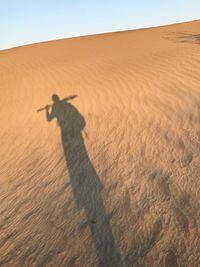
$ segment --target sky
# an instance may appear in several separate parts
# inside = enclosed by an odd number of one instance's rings
[[[27,44],[50,40],[66,38],[78,36],[117,31],[150,27],[200,19],[200,0],[0,0],[0,50]]]

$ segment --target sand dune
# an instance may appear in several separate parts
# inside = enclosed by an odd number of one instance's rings
[[[51,266],[88,267],[101,266],[170,267],[179,266],[196,267],[200,266],[200,227],[200,186],[199,182],[200,164],[200,20],[169,26],[75,38],[41,43],[0,51],[0,119],[1,123],[0,144],[0,266]],[[73,95],[78,96],[66,103],[57,103],[60,108],[50,123],[46,120],[45,110],[37,113],[37,109],[52,103],[51,94],[57,94],[61,99]],[[67,130],[76,126],[83,121],[87,123],[71,134]]]

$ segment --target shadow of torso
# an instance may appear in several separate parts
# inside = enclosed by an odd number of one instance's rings
[[[61,129],[61,136],[64,153],[72,187],[76,204],[80,208],[87,208],[92,197],[101,193],[102,185],[90,160],[83,140],[82,131],[85,126],[85,121],[83,117],[75,107],[69,103],[61,102],[57,105],[53,105],[52,109],[52,113],[54,113],[59,125]]]

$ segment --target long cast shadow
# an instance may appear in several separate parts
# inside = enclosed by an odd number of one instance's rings
[[[63,101],[56,95],[52,95],[53,104],[50,112],[50,107],[46,106],[46,117],[49,122],[55,118],[56,118],[61,130],[61,137],[66,163],[70,177],[70,180],[76,204],[79,209],[84,209],[87,217],[88,226],[89,226],[94,243],[98,260],[98,266],[107,267],[113,266],[118,267],[122,266],[120,255],[115,243],[108,217],[105,210],[101,193],[103,186],[89,158],[84,142],[82,131],[85,126],[85,119],[75,107],[64,99]]]

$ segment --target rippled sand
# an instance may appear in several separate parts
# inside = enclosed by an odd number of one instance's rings
[[[200,267],[200,184],[199,180],[200,174],[200,21],[193,22],[148,29],[82,37],[42,43],[0,51],[0,196],[0,266],[47,266],[92,267],[96,266],[119,267],[123,266],[132,267]],[[54,118],[51,123],[46,120],[45,111],[35,112],[40,108],[51,103],[51,94],[57,94],[62,98],[73,95],[78,97],[68,101],[84,116],[86,124],[78,138],[67,138]]]

